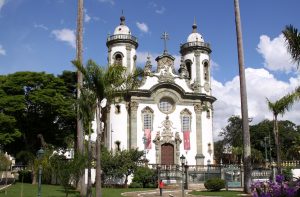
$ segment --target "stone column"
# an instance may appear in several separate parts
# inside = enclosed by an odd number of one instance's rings
[[[130,104],[130,135],[128,137],[130,140],[130,148],[137,148],[137,115],[138,103],[135,101],[131,101]]]
[[[126,53],[127,60],[126,58],[127,64],[126,63],[127,68],[127,73],[130,73],[131,71],[131,46],[130,45],[126,45],[126,51],[127,55]]]
[[[105,143],[107,148],[110,150],[112,149],[111,146],[112,148],[112,143],[113,143],[111,138],[112,136],[112,132],[111,132],[112,130],[110,118],[110,112],[111,106],[109,105],[107,106],[106,107],[106,111],[107,115],[106,122],[106,141]]]
[[[111,47],[109,47],[108,50],[108,56],[107,61],[108,59],[108,65],[110,66],[112,62],[111,59]]]
[[[195,92],[200,92],[201,86],[200,88],[201,84],[200,69],[200,52],[198,49],[196,52],[195,50],[194,56],[195,54],[196,64],[196,73],[195,88]]]
[[[196,161],[196,165],[204,165],[204,158],[202,146],[203,146],[202,141],[202,117],[201,119],[202,111],[202,106],[199,102],[198,104],[194,104],[194,108],[196,115],[196,139],[197,149],[197,153],[195,157]]]

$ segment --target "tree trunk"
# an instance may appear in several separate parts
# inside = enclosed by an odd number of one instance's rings
[[[77,23],[76,46],[76,60],[82,63],[82,53],[83,33],[83,0],[78,0],[78,4]],[[77,109],[77,150],[80,154],[84,155],[84,140],[83,125],[82,120],[81,120],[79,115],[79,111]],[[77,187],[80,191],[80,196],[85,196],[86,192],[85,177],[85,170],[82,176],[81,176]],[[82,78],[82,73],[79,71],[77,71],[77,99],[81,98],[80,97],[80,90],[82,86],[83,76]]]
[[[235,16],[236,29],[237,37],[238,59],[239,65],[240,87],[241,104],[241,108],[243,132],[243,142],[244,146],[243,148],[244,178],[244,192],[250,194],[251,192],[250,188],[251,182],[251,149],[250,138],[248,114],[247,99],[246,83],[245,76],[244,60],[243,47],[242,33],[241,24],[240,13],[239,4],[239,0],[234,0]]]
[[[101,187],[101,135],[102,131],[101,122],[100,115],[101,117],[101,101],[98,100],[98,105],[96,111],[96,117],[97,131],[96,148],[96,184],[96,197],[100,197],[102,196]]]
[[[91,160],[92,156],[91,149],[91,123],[89,123],[89,131],[88,146],[88,177],[87,192],[87,197],[91,197],[92,195],[92,191],[91,176]]]
[[[273,128],[274,134],[275,144],[276,148],[277,164],[278,173],[282,174],[281,173],[281,159],[280,150],[279,135],[279,131],[278,124],[277,115],[274,115],[274,130]]]

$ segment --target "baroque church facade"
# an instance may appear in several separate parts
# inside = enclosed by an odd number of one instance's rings
[[[180,46],[181,62],[179,70],[176,72],[174,62],[175,58],[167,52],[166,47],[163,53],[155,59],[157,66],[153,66],[149,56],[144,67],[144,76],[140,85],[137,89],[129,92],[130,96],[129,100],[111,104],[107,107],[106,122],[106,127],[104,137],[104,142],[108,149],[114,151],[122,149],[137,148],[144,151],[146,159],[152,164],[180,164],[180,156],[184,154],[188,165],[205,165],[213,163],[213,136],[212,132],[213,118],[213,103],[216,99],[211,95],[210,46],[197,31],[197,25],[194,23],[192,27],[192,33],[188,35],[187,42]],[[125,23],[125,17],[122,15],[120,25],[116,27],[113,35],[109,35],[106,43],[108,50],[108,65],[121,64],[126,67],[127,73],[133,72],[136,68],[136,62],[137,58],[136,53],[138,46],[137,38],[132,35],[130,29]],[[165,32],[162,38],[167,39],[167,35]]]

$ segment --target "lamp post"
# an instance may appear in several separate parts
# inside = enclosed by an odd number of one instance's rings
[[[39,165],[39,172],[38,187],[38,195],[36,196],[41,197],[41,186],[42,170],[42,166],[40,161]],[[41,160],[44,154],[44,151],[41,147],[37,152],[37,158],[40,160]]]
[[[182,166],[182,197],[186,196],[184,194],[184,171],[185,159],[186,159],[184,155],[183,154],[180,158]]]

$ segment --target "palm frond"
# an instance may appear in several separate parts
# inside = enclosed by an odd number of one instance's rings
[[[284,96],[278,100],[274,102],[271,102],[267,97],[267,103],[270,110],[271,111],[272,111],[274,116],[276,116],[279,114],[284,115],[287,111],[291,110],[290,109],[297,100],[299,100],[299,93],[296,88],[296,90],[295,91]]]
[[[285,38],[287,43],[287,47],[295,63],[296,62],[297,64],[297,68],[299,68],[300,60],[300,32],[298,32],[298,30],[291,25],[289,25],[285,27],[285,28],[282,32]]]

